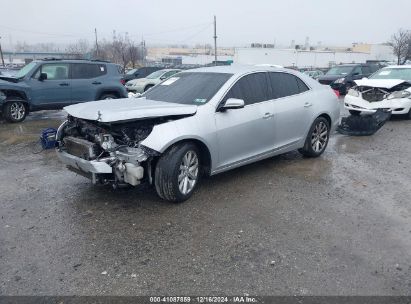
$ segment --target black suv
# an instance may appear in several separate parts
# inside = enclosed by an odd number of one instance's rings
[[[373,73],[380,69],[380,66],[376,64],[343,64],[331,68],[325,75],[318,77],[318,80],[321,84],[330,85],[332,89],[336,90],[342,95],[346,94],[350,87],[354,86],[354,80],[362,79],[362,78],[370,76]]]
[[[24,120],[29,111],[60,109],[68,105],[84,102],[102,99],[110,99],[127,97],[127,92],[125,88],[120,66],[112,63],[100,61],[80,60],[69,60],[47,59],[46,60],[34,61],[28,64],[12,77],[0,75],[0,111],[5,119],[11,122],[19,122]]]

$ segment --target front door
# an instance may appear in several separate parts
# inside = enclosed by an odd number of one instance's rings
[[[223,103],[229,98],[234,98],[243,99],[245,103],[244,108],[238,109],[230,109],[223,111],[219,111],[215,113],[215,118],[219,148],[219,160],[217,166],[217,170],[241,163],[258,156],[266,153],[273,149],[274,139],[274,132],[273,111],[272,102],[268,100],[268,89],[267,76],[265,72],[261,72],[246,75],[239,79],[228,92],[221,102]]]
[[[30,80],[30,86],[32,90],[32,103],[34,107],[41,109],[59,109],[66,105],[70,104],[71,98],[71,81],[69,78],[69,64],[63,63],[47,63],[42,65]],[[47,79],[39,80],[40,74],[44,72],[47,76]]]

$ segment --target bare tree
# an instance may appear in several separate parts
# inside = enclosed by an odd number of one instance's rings
[[[80,58],[84,58],[86,55],[87,54],[91,52],[91,49],[87,40],[83,39],[81,40],[80,40],[75,43],[68,45],[66,49],[66,52],[76,57]]]
[[[398,65],[402,65],[409,59],[411,59],[411,33],[409,30],[399,29],[398,32],[391,37],[391,44],[393,48],[393,51],[397,58],[397,63]]]

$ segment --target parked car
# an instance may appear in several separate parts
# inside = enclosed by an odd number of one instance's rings
[[[125,82],[135,79],[144,78],[154,72],[158,70],[162,69],[162,67],[142,67],[140,68],[135,68],[128,71],[127,71],[123,77],[124,77]]]
[[[344,106],[353,115],[359,115],[362,113],[375,113],[379,108],[390,110],[393,115],[406,115],[411,120],[411,65],[404,65],[402,66],[388,66],[378,71],[369,77],[369,79],[355,80],[356,86],[350,89],[344,100]]]
[[[122,83],[123,79],[116,64],[98,61],[76,60],[46,60],[34,61],[23,67],[17,74],[12,77],[8,77],[0,76],[0,111],[5,119],[11,122],[20,122],[24,120],[27,114],[31,111],[55,109],[60,109],[67,105],[100,99],[112,99],[126,97],[127,92]]]
[[[135,93],[142,93],[163,81],[169,78],[175,74],[181,71],[182,70],[176,69],[163,69],[155,72],[147,76],[148,77],[132,80],[131,80],[126,83],[126,87],[127,91]]]
[[[325,74],[320,70],[306,70],[308,71],[304,71],[304,75],[305,74],[314,79],[319,79],[317,78],[321,76]]]
[[[350,87],[354,86],[354,81],[369,76],[380,68],[379,65],[373,64],[343,64],[331,68],[325,75],[318,77],[318,80],[321,84],[330,85],[332,89],[338,91],[341,95],[345,95],[348,91]]]
[[[135,186],[144,183],[152,184],[161,198],[174,202],[184,201],[193,194],[202,174],[212,175],[279,154],[298,149],[304,156],[319,157],[326,148],[331,131],[336,128],[339,121],[339,103],[333,91],[307,76],[295,71],[280,68],[262,67],[221,66],[184,71],[154,87],[140,97],[110,101],[98,101],[65,107],[69,117],[59,128],[56,136],[58,141],[57,156],[72,170],[88,177],[95,183]]]

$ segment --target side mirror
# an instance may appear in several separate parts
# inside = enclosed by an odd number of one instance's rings
[[[47,79],[47,73],[40,73],[40,75],[38,79],[39,81],[43,81]]]
[[[160,80],[164,80],[168,77],[165,76],[162,76],[161,75]]]
[[[245,105],[244,100],[235,98],[228,98],[225,103],[220,109],[222,110],[233,109],[237,109],[244,108]]]
[[[354,73],[353,72],[352,76],[357,76],[361,74],[358,72]]]

